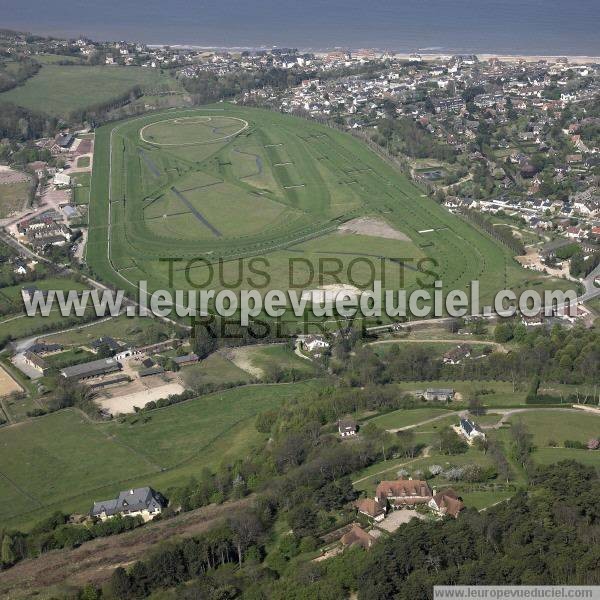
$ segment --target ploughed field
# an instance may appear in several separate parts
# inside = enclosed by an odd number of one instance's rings
[[[522,269],[503,246],[437,204],[396,170],[351,135],[291,116],[222,103],[196,109],[171,110],[104,126],[97,131],[90,202],[90,231],[87,254],[88,263],[101,278],[134,292],[140,280],[148,280],[150,289],[230,288],[311,289],[342,283],[365,289],[376,279],[384,280],[384,289],[411,289],[432,283],[434,276],[417,272],[417,261],[427,258],[420,269],[433,271],[444,283],[444,288],[468,290],[471,280],[479,279],[482,301],[490,301],[497,290],[569,286],[568,282],[550,280]],[[252,267],[265,272],[248,283]],[[319,271],[335,271],[321,277]]]

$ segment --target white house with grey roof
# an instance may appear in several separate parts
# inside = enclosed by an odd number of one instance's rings
[[[471,420],[462,418],[460,421],[460,431],[462,434],[468,441],[472,441],[476,438],[486,439],[485,433]]]
[[[147,486],[146,487],[131,489],[120,492],[118,498],[95,502],[90,512],[90,516],[99,518],[103,521],[118,515],[125,516],[141,516],[145,522],[151,520],[162,512],[167,503],[165,499],[162,495],[151,488]]]

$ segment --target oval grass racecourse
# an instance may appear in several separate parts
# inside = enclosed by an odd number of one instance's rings
[[[142,141],[157,146],[186,146],[213,143],[223,141],[236,136],[248,127],[248,122],[242,119],[231,117],[222,117],[202,116],[200,117],[182,117],[158,121],[145,126],[140,129],[139,136]]]
[[[495,292],[508,287],[518,291],[529,287],[563,289],[573,284],[524,270],[504,246],[427,197],[401,173],[352,136],[303,119],[263,110],[222,103],[210,106],[156,113],[101,127],[97,130],[89,214],[90,228],[86,261],[101,278],[134,293],[140,280],[147,280],[149,289],[169,289],[169,266],[163,259],[177,259],[173,269],[175,289],[189,289],[185,261],[197,258],[212,262],[225,261],[226,283],[205,283],[205,287],[238,289],[249,285],[237,282],[238,261],[264,256],[269,262],[269,289],[289,289],[289,260],[308,259],[316,265],[320,259],[337,258],[344,266],[343,283],[351,283],[345,272],[355,259],[371,259],[375,265],[375,278],[381,278],[384,268],[388,278],[384,287],[414,289],[420,286],[414,270],[406,270],[401,279],[397,258],[432,258],[438,263],[433,269],[446,288],[468,290],[471,280],[480,280],[482,302],[490,303]],[[341,223],[366,214],[382,220],[407,236],[410,242],[338,232]],[[200,283],[218,269],[198,263],[187,273]],[[330,276],[307,287],[336,283]]]

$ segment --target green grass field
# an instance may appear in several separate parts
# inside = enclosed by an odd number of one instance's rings
[[[21,182],[4,184],[0,184],[0,218],[5,218],[9,216],[13,213],[22,209],[27,201],[30,183],[25,181],[26,182]]]
[[[249,383],[253,379],[250,374],[236,366],[235,364],[220,354],[214,353],[198,363],[193,365],[187,366],[181,370],[180,374],[186,383],[190,384],[198,379],[203,383],[217,384],[230,383]]]
[[[0,102],[11,102],[29,109],[55,116],[66,116],[74,111],[112,99],[126,92],[137,85],[150,89],[162,86],[177,87],[176,82],[167,75],[162,75],[158,70],[138,67],[100,66],[83,66],[44,64],[40,71],[21,86],[0,94]]]
[[[254,385],[213,394],[162,409],[105,423],[91,423],[79,412],[68,409],[31,421],[0,429],[0,499],[5,507],[0,518],[2,525],[28,526],[55,510],[87,512],[94,500],[109,498],[121,489],[136,485],[151,485],[166,493],[169,487],[182,483],[205,467],[216,468],[223,462],[242,456],[266,436],[255,431],[253,420],[258,412],[277,406],[291,398],[301,398],[316,381],[290,385]]]
[[[590,413],[580,412],[562,412],[537,410],[531,413],[520,413],[511,417],[510,422],[522,421],[532,433],[534,445],[540,449],[548,447],[550,441],[557,442],[559,446],[563,446],[565,440],[573,440],[585,443],[591,438],[600,436],[600,417]],[[600,466],[600,453],[596,453],[598,463]]]
[[[14,340],[31,335],[72,326],[71,317],[63,317],[58,308],[55,304],[47,318],[39,314],[30,317],[26,315],[22,297],[22,288],[34,284],[39,290],[62,290],[66,293],[70,290],[86,290],[86,285],[67,278],[53,277],[36,280],[33,284],[16,285],[0,288],[0,299],[11,307],[11,313],[0,319],[0,330],[4,335],[11,336]],[[90,305],[86,309],[86,315],[91,315],[94,307]]]
[[[88,204],[90,199],[91,173],[77,173],[72,176],[72,180],[75,187],[73,189],[73,200],[75,204]],[[89,159],[89,157],[85,157]]]
[[[159,319],[151,319],[121,315],[115,318],[109,319],[64,333],[54,334],[49,334],[43,338],[50,343],[57,343],[68,346],[84,345],[89,342],[100,337],[108,336],[126,343],[134,345],[144,345],[156,341],[153,336],[155,332],[168,337],[172,329]]]
[[[378,416],[368,421],[373,423],[383,429],[394,429],[409,426],[436,417],[446,414],[451,417],[451,412],[447,410],[435,408],[421,408],[423,409],[399,410],[395,411]]]
[[[286,345],[273,345],[269,346],[261,346],[249,349],[248,356],[252,365],[268,372],[269,368],[277,368],[282,370],[293,369],[307,375],[314,375],[316,371],[312,362],[299,357]]]
[[[480,279],[482,302],[490,301],[497,290],[509,287],[518,290],[533,286],[565,288],[569,282],[553,281],[521,268],[507,249],[423,195],[422,191],[352,136],[297,118],[260,110],[221,104],[197,109],[177,110],[144,116],[97,129],[90,206],[90,233],[86,260],[100,277],[134,292],[140,279],[148,280],[150,289],[190,289],[189,277],[201,287],[237,289],[248,286],[237,278],[240,269],[245,276],[254,256],[266,260],[267,282],[262,281],[262,289],[287,289],[294,286],[290,278],[290,261],[296,260],[294,274],[303,279],[309,262],[314,272],[308,288],[339,281],[365,287],[384,275],[386,289],[415,289],[418,285],[414,264],[421,258],[430,257],[438,262],[434,270],[447,289],[467,289],[471,280]],[[405,240],[384,238],[376,233],[341,234],[336,232],[341,223],[365,214],[405,235]],[[341,262],[341,273],[318,280],[319,262],[330,258]],[[173,268],[173,286],[169,285],[167,257],[177,260]],[[397,261],[406,258],[413,267],[401,272]],[[200,262],[188,266],[187,260],[198,258],[213,264],[209,267]],[[225,263],[216,271],[214,265],[220,258]],[[111,235],[110,257],[107,248],[107,236]],[[249,125],[239,132],[242,121]]]

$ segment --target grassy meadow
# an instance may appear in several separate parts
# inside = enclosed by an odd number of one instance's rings
[[[22,209],[25,205],[27,201],[30,186],[29,182],[26,181],[22,182],[0,184],[0,218],[5,218],[9,216],[13,213]]]
[[[139,67],[101,66],[59,65],[49,62],[42,67],[38,73],[29,79],[22,85],[0,94],[0,102],[10,102],[31,110],[55,116],[64,117],[75,111],[112,99],[126,92],[136,85],[151,89],[160,86],[172,86],[177,84],[167,75],[160,74],[159,70]]]
[[[2,525],[29,526],[56,510],[83,512],[89,510],[93,501],[111,497],[121,489],[137,485],[151,485],[166,493],[169,487],[181,484],[205,467],[216,468],[223,462],[243,455],[266,438],[254,429],[254,418],[257,413],[279,405],[289,398],[302,397],[316,382],[307,382],[291,385],[253,385],[212,394],[151,412],[133,415],[105,423],[92,423],[79,411],[67,409],[43,417],[0,429],[0,462],[3,476],[0,482],[0,500],[6,508],[0,518]]]

